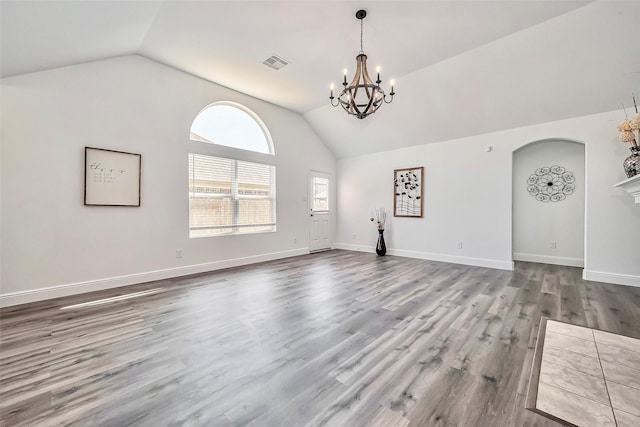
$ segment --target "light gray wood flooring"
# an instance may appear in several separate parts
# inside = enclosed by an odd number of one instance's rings
[[[519,262],[513,272],[389,256],[343,251],[331,251],[207,274],[128,287],[2,309],[0,315],[0,425],[149,426],[189,425],[218,426],[557,426],[555,422],[523,409],[538,327],[542,316],[640,339],[640,288],[581,281],[581,269]]]

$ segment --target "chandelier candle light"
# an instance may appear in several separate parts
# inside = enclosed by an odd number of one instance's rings
[[[343,90],[338,96],[336,101],[333,93],[334,87],[332,83],[331,87],[330,102],[333,107],[341,106],[348,114],[356,116],[359,119],[363,119],[378,110],[383,103],[391,103],[395,94],[393,79],[391,82],[391,91],[388,99],[384,91],[380,86],[380,67],[377,67],[377,79],[374,83],[369,76],[366,63],[367,57],[363,50],[363,21],[366,16],[366,10],[358,10],[355,17],[360,20],[361,28],[360,47],[360,51],[356,58],[356,71],[351,83],[347,84],[347,69],[344,70]]]

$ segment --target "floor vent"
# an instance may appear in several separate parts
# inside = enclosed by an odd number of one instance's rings
[[[289,62],[275,54],[263,61],[263,65],[264,64],[276,70],[278,70],[289,64]]]

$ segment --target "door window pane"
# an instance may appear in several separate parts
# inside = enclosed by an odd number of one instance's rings
[[[312,177],[312,209],[315,211],[329,211],[329,204],[328,200],[329,194],[329,179],[325,178],[317,177]]]

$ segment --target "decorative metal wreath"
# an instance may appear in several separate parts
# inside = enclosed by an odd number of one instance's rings
[[[527,190],[531,196],[535,197],[537,201],[546,202],[550,201],[557,202],[564,200],[566,196],[573,193],[575,189],[575,178],[572,172],[568,171],[564,167],[555,165],[550,167],[542,167],[537,169],[527,180],[528,185]]]

